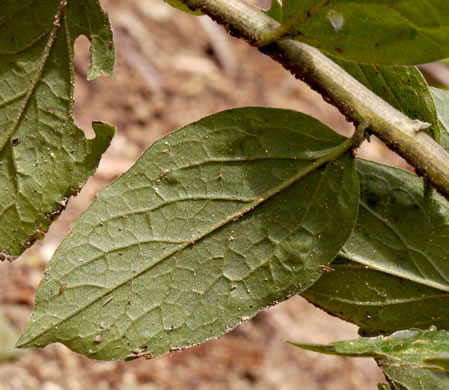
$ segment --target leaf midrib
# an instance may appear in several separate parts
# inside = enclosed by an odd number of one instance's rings
[[[226,225],[233,222],[237,218],[241,218],[262,204],[288,188],[311,172],[330,161],[335,160],[352,147],[352,139],[348,139],[341,144],[335,147],[333,151],[317,160],[311,162],[311,164],[303,168],[287,179],[250,203],[240,211],[233,214],[222,220],[198,236],[192,236],[191,240],[173,249],[162,256],[149,265],[125,279],[117,285],[110,288],[92,300],[55,323],[52,323],[52,327],[56,327],[69,320],[81,312],[105,297],[109,294],[143,274],[173,255],[194,244]],[[27,340],[22,342],[24,335],[19,339],[16,346],[21,347],[30,346],[32,342],[38,339],[48,331],[48,327]]]
[[[329,294],[316,291],[313,291],[313,294],[320,296],[325,297],[331,300],[341,302],[347,304],[363,306],[368,307],[379,307],[399,305],[406,304],[410,304],[418,302],[431,300],[444,298],[448,298],[447,294],[443,292],[439,294],[430,295],[422,297],[404,298],[395,299],[393,300],[377,301],[369,300],[371,301],[353,300],[345,298],[335,297]]]

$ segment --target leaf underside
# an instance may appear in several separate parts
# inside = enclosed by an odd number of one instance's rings
[[[447,280],[449,244],[449,211],[445,200],[436,193],[426,199],[420,179],[408,172],[359,159],[355,160],[361,183],[361,196],[359,213],[355,228],[336,261],[330,266],[336,271],[327,273],[303,294],[305,298],[332,314],[354,323],[360,327],[360,333],[365,335],[388,334],[401,329],[413,328],[426,329],[433,324],[439,329],[449,329],[449,297]]]
[[[73,96],[73,41],[83,33],[91,40],[92,52],[92,63],[89,73],[89,79],[103,74],[111,74],[114,61],[112,34],[107,16],[101,8],[97,0],[71,1],[64,8],[64,2],[56,0],[39,1],[35,0],[21,1],[8,0],[0,3],[0,260],[11,259],[20,254],[45,232],[64,206],[66,199],[77,191],[95,170],[102,154],[110,143],[114,129],[102,123],[95,123],[93,127],[96,133],[95,140],[87,140],[72,120]]]
[[[374,270],[366,266],[342,258],[338,258],[329,266],[335,271],[324,274],[313,286],[301,294],[310,302],[322,308],[328,313],[339,317],[360,327],[359,334],[367,336],[382,334],[390,334],[398,330],[411,328],[426,329],[433,325],[440,329],[449,330],[449,293],[385,273]]]
[[[279,17],[282,24],[289,23],[300,15],[308,15],[298,24],[294,24],[289,31],[289,36],[316,47],[325,52],[352,61],[363,63],[394,65],[421,64],[449,57],[449,10],[446,0],[433,0],[427,1],[411,0],[333,0],[326,2],[322,0],[284,0],[280,11],[277,4],[271,14]]]
[[[449,291],[449,205],[443,197],[436,193],[424,197],[422,182],[417,176],[402,170],[363,160],[358,159],[356,166],[360,178],[361,194],[357,223],[349,239],[344,246],[341,256],[380,271],[444,291]]]
[[[100,193],[96,201],[73,225],[72,235],[63,242],[48,267],[48,274],[38,289],[35,309],[18,344],[22,347],[41,347],[51,342],[60,341],[75,351],[96,359],[128,359],[141,356],[153,356],[193,345],[217,336],[256,314],[259,310],[304,290],[319,278],[321,269],[332,261],[350,234],[356,215],[358,196],[358,181],[350,152],[331,163],[317,167],[316,162],[344,140],[319,122],[305,115],[291,111],[261,108],[245,108],[223,112],[201,120],[167,136],[153,145],[126,174]]]

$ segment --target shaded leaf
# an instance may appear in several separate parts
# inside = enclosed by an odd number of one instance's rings
[[[429,330],[424,331],[420,330],[403,330],[386,337],[382,336],[335,342],[326,345],[290,342],[288,343],[304,349],[327,354],[351,357],[371,357],[379,359],[390,359],[392,364],[403,367],[418,368],[423,368],[440,371],[449,371],[449,332],[445,331]]]
[[[441,133],[440,142],[441,146],[449,153],[449,91],[437,88],[429,87],[431,93],[434,100],[437,112],[438,118],[440,122]]]
[[[96,359],[128,359],[140,356],[154,356],[201,342],[219,335],[254,315],[261,309],[307,288],[320,277],[319,266],[329,264],[347,239],[355,221],[358,197],[358,182],[351,154],[346,153],[336,161],[322,165],[348,142],[311,117],[293,111],[261,108],[245,108],[222,112],[185,127],[155,143],[128,172],[100,193],[96,201],[73,225],[72,235],[63,242],[48,267],[48,274],[38,289],[35,309],[18,344],[22,347],[40,347],[57,340],[75,351]]]
[[[348,259],[368,266],[373,269],[444,291],[449,291],[449,206],[446,200],[435,192],[427,198],[423,195],[422,182],[417,176],[402,170],[381,165],[373,162],[357,159],[356,165],[361,184],[361,197],[357,222],[340,255]]]
[[[24,352],[14,347],[19,335],[15,328],[11,326],[11,325],[7,319],[4,315],[0,313],[0,362],[5,361],[11,360],[17,357]]]
[[[449,57],[449,11],[446,0],[433,0],[429,1],[411,0],[332,0],[328,1],[318,0],[283,0],[281,23],[290,25],[289,34],[299,40],[316,47],[325,52],[356,62],[389,65],[419,64]],[[295,23],[296,18],[302,19],[299,24]]]
[[[313,285],[301,294],[308,300],[331,314],[353,323],[360,327],[360,334],[367,335],[389,334],[398,330],[412,328],[427,329],[432,325],[440,329],[449,330],[449,293],[374,270],[366,266],[340,258],[338,258],[329,266],[335,271],[326,273]]]
[[[447,390],[449,387],[449,373],[445,372],[441,372],[425,369],[410,368],[397,365],[397,361],[386,359],[382,361],[381,366],[388,379],[392,381],[394,390]]]
[[[72,64],[74,38],[83,33],[91,40],[92,52],[92,62],[89,72],[89,78],[111,73],[114,60],[111,31],[108,19],[97,0],[69,1],[67,8],[64,1],[55,0],[37,1],[30,0],[26,2],[6,1],[0,2],[0,260],[11,260],[43,235],[64,205],[67,198],[77,192],[96,168],[101,155],[110,143],[114,130],[105,124],[97,123],[93,126],[97,137],[93,140],[86,140],[81,130],[76,127],[72,118],[73,71]]]
[[[282,4],[278,1],[280,0],[272,0],[270,9],[269,9],[265,12],[271,17],[279,22],[281,22],[282,18]]]

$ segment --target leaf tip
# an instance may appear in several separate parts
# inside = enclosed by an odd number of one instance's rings
[[[309,343],[300,343],[292,341],[287,340],[286,342],[291,345],[303,349],[314,352],[329,354],[336,354],[336,350],[334,346],[332,345],[313,344]]]

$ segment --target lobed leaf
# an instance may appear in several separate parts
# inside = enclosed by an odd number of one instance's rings
[[[396,361],[388,359],[381,360],[381,366],[386,376],[393,384],[392,389],[397,390],[447,390],[449,387],[449,373],[445,372],[440,372],[426,369],[408,368],[399,366]]]
[[[282,10],[279,12],[280,0],[273,0],[274,4],[269,14],[281,16],[280,22],[288,27],[289,36],[316,47],[325,52],[348,60],[364,63],[391,65],[419,64],[449,57],[449,11],[446,0],[432,0],[428,1],[414,0],[308,0],[304,1],[292,0],[282,0]]]
[[[24,1],[9,0],[0,2],[0,261],[6,259],[11,260],[44,234],[50,224],[62,210],[68,197],[77,192],[96,168],[102,154],[108,146],[114,132],[112,127],[98,122],[93,125],[96,135],[95,140],[87,140],[72,120],[73,96],[73,42],[78,35],[85,34],[91,41],[92,62],[89,72],[89,79],[104,73],[111,74],[114,61],[112,34],[107,16],[101,8],[97,0],[75,1],[47,0],[41,1],[34,0]]]
[[[262,108],[243,108],[223,112],[203,119],[167,136],[150,147],[128,172],[100,193],[96,201],[74,224],[71,236],[65,239],[48,266],[47,275],[38,289],[35,309],[18,344],[22,347],[39,347],[57,341],[80,353],[95,359],[131,359],[142,356],[149,357],[184,348],[217,336],[256,314],[260,310],[307,288],[320,277],[320,266],[328,265],[348,238],[356,217],[358,197],[358,182],[351,154],[347,153],[331,163],[324,164],[344,139],[314,119],[293,111]]]
[[[418,368],[424,368],[429,370],[442,371],[447,373],[449,369],[449,331],[425,330],[403,330],[386,337],[382,336],[335,342],[327,345],[290,342],[289,343],[298,347],[308,350],[327,354],[352,357],[372,357],[378,359],[389,359],[391,363],[399,367]]]

